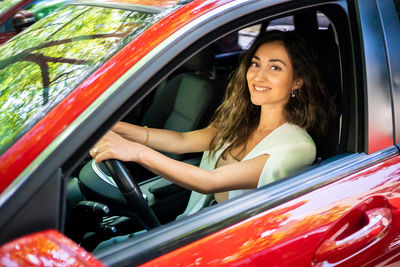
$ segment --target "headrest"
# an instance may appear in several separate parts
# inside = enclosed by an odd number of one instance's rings
[[[317,63],[323,79],[331,97],[334,97],[340,92],[341,84],[340,68],[339,53],[338,47],[335,40],[334,32],[332,27],[328,27],[328,30],[315,30],[306,32],[296,31],[305,38],[314,49],[317,54]]]
[[[198,71],[205,72],[211,70],[214,63],[214,50],[213,48],[209,46],[199,52],[193,56],[184,63],[183,68],[188,71]]]

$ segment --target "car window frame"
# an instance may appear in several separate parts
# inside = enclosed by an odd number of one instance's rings
[[[227,202],[217,207],[208,208],[193,216],[186,218],[182,221],[172,223],[154,230],[150,233],[116,246],[109,251],[96,254],[97,257],[107,264],[112,266],[121,264],[117,258],[122,258],[126,261],[133,260],[129,263],[139,264],[148,260],[150,255],[158,256],[177,247],[181,247],[183,243],[189,243],[195,240],[199,239],[230,225],[234,224],[236,218],[239,221],[246,218],[246,215],[252,216],[263,210],[271,208],[297,196],[323,186],[322,184],[316,185],[301,189],[299,188],[293,189],[293,181],[299,179],[301,185],[306,181],[308,185],[310,176],[315,171],[315,178],[325,185],[338,180],[343,177],[394,156],[398,155],[398,150],[393,144],[387,147],[374,153],[368,154],[366,148],[358,146],[363,139],[362,132],[365,125],[359,121],[363,120],[362,110],[355,108],[352,112],[357,113],[356,125],[352,131],[356,131],[353,143],[348,146],[361,153],[347,154],[343,154],[323,162],[322,165],[312,167],[301,174],[290,177],[256,190],[256,192],[246,194],[236,199]],[[265,195],[275,195],[271,192],[275,189],[283,195],[281,201],[274,199],[267,203],[272,205],[270,206],[261,208],[257,211],[256,207],[250,208],[245,204],[257,202],[254,198],[256,194],[260,194],[260,200],[265,199]],[[354,95],[348,97],[359,103],[358,107],[363,107],[363,103],[364,99],[356,89],[361,90],[363,84],[356,80],[355,75],[348,74],[347,78],[344,82],[350,86],[354,86]],[[234,217],[224,218],[214,218],[222,214],[226,214],[234,210],[237,212],[238,207],[245,207],[240,214],[246,214],[243,218]],[[197,223],[199,228],[205,225],[211,226],[213,221],[218,227],[212,230],[203,228],[197,232],[192,228],[193,224]],[[283,192],[281,186],[287,182],[296,196],[291,197],[289,192]],[[353,28],[354,39],[352,39],[354,47],[352,51],[356,49],[357,45],[360,46],[356,37],[357,32]],[[171,238],[171,235],[175,240],[179,239],[179,245],[172,241],[166,241],[163,237]],[[332,179],[328,178],[333,171],[340,169],[340,175],[333,174]],[[178,235],[183,232],[190,232],[192,237],[182,236]],[[224,223],[224,219],[230,222],[226,226]],[[345,7],[345,0],[340,3]],[[359,64],[357,70],[361,70]],[[346,56],[341,53],[341,57]],[[154,244],[156,239],[158,244]],[[331,171],[328,166],[332,167]]]
[[[279,201],[275,199],[268,203],[273,206],[261,207],[258,211],[255,207],[249,208],[246,204],[256,202],[253,197],[256,193],[253,192],[221,205],[218,209],[214,207],[206,209],[195,215],[184,219],[182,222],[177,222],[155,229],[148,233],[139,237],[135,240],[120,244],[108,251],[98,253],[94,254],[108,265],[119,265],[118,258],[129,259],[133,261],[129,264],[139,264],[148,260],[149,253],[155,257],[182,245],[193,241],[224,228],[237,222],[254,215],[270,207],[278,205],[291,198],[289,193],[285,191],[284,200]],[[291,182],[297,179],[303,184],[305,179],[309,179],[311,173],[315,172],[315,178],[323,183],[301,189],[297,188],[294,192],[292,199],[300,194],[308,192],[324,185],[340,179],[344,175],[348,175],[382,160],[388,158],[392,157],[398,153],[396,147],[390,147],[373,155],[368,155],[365,153],[343,154],[323,162],[322,165],[315,165],[298,175],[292,176],[257,190],[260,194],[260,198],[265,199],[265,194],[272,188],[277,190],[281,190],[282,184],[288,182],[290,188],[293,188]],[[233,212],[237,214],[241,213],[244,217],[229,216],[229,218],[225,218],[227,224],[221,223],[225,220],[220,217],[216,219],[219,215]],[[341,169],[341,174],[328,178],[334,169]],[[179,239],[179,246],[171,240],[167,241],[160,237]],[[193,228],[194,223],[198,225],[198,229],[202,227],[201,232],[197,231]],[[347,83],[352,84],[352,76],[349,76]],[[183,234],[188,232],[192,233],[189,238]],[[243,207],[244,210],[237,212],[238,207]],[[204,229],[204,225],[212,226],[208,229]],[[156,238],[158,244],[154,244]],[[329,166],[334,167],[329,170]],[[210,222],[214,219],[214,224]],[[142,255],[146,255],[145,260]],[[344,168],[348,170],[343,172]],[[153,249],[158,252],[152,252]],[[255,24],[253,22],[248,25]],[[342,166],[339,162],[343,162]]]
[[[155,229],[135,241],[119,244],[114,248],[99,254],[94,254],[108,265],[117,264],[112,261],[121,258],[126,259],[126,256],[133,260],[132,264],[138,264],[144,260],[140,255],[147,255],[152,254],[152,258],[160,254],[151,253],[153,249],[159,253],[164,253],[169,250],[198,239],[234,223],[254,215],[265,208],[255,211],[250,211],[255,208],[247,206],[254,195],[250,192],[250,196],[246,201],[241,197],[232,204],[229,209],[225,207],[225,212],[225,216],[230,212],[235,211],[225,219],[228,224],[221,223],[221,218],[217,219],[214,223],[210,224],[210,218],[215,218],[217,212],[210,212],[214,215],[208,214],[203,216],[208,223],[198,219],[199,213],[190,219],[190,223],[187,221],[181,224],[177,224],[179,227],[174,226],[177,222]],[[129,109],[128,107],[132,107],[136,104],[151,91],[150,88],[155,88],[162,79],[166,77],[192,54],[215,40],[218,36],[211,35],[207,37],[207,33],[212,32],[214,25],[210,27],[207,23],[213,23],[205,20],[200,27],[190,33],[189,37],[185,36],[191,45],[187,48],[183,48],[181,53],[180,51],[182,44],[175,43],[169,48],[169,52],[173,49],[177,55],[174,58],[170,53],[162,54],[156,58],[161,62],[168,62],[167,70],[163,69],[157,69],[158,73],[150,80],[146,81],[146,77],[140,78],[135,75],[129,78],[125,83],[131,81],[141,85],[140,89],[136,89],[134,97],[128,97],[128,101],[122,104],[118,111],[110,111],[109,118],[101,127],[103,129],[109,129],[113,123],[125,116]],[[235,30],[244,26],[242,20],[237,20],[233,22],[231,17],[227,18],[222,15],[213,21],[216,25],[224,25],[218,28],[217,32]],[[344,154],[335,159],[335,168],[338,167],[337,161],[343,156],[343,168],[348,162],[350,157],[354,157],[356,166],[365,166],[370,164],[371,159],[368,160],[369,163],[365,163],[365,154]],[[321,175],[324,169],[319,166],[314,166],[314,171],[318,173],[318,177],[329,183],[335,180],[340,179],[341,175],[338,175],[333,178],[325,175]],[[278,14],[282,15],[282,9],[291,14],[293,11],[287,11],[285,5],[277,6],[267,8],[267,12],[274,17]],[[257,9],[247,5],[251,19],[246,25],[251,25],[257,20],[254,15]],[[264,8],[261,7],[258,21],[265,20],[268,16],[265,12]],[[121,90],[113,96],[111,102],[115,99],[127,99],[126,95],[122,95]],[[152,62],[149,67],[143,68],[142,74],[156,66]],[[389,157],[393,155],[392,148],[389,152],[385,152],[383,157]],[[238,212],[238,208],[239,201],[246,211]],[[274,185],[280,187],[283,180],[267,186],[267,188]],[[96,133],[94,139],[98,138],[105,132],[101,131]],[[207,232],[202,226],[204,225],[212,225]],[[310,5],[302,8],[302,10],[314,7],[316,5]],[[215,20],[229,21],[221,24],[216,23]],[[276,205],[282,203],[275,199],[271,201]],[[179,244],[176,244],[176,236],[180,236],[179,240]],[[308,170],[301,179],[309,176]],[[242,14],[236,14],[240,18],[247,17]],[[160,239],[160,236],[165,236],[168,241]],[[160,241],[155,244],[154,236],[158,236],[156,241]],[[202,36],[201,39],[194,42],[198,36]],[[351,171],[355,171],[360,167],[354,167]],[[171,238],[175,240],[175,244],[171,244]],[[293,177],[284,180],[290,182]],[[309,190],[314,190],[316,187],[309,187]],[[186,233],[191,233],[189,237],[185,237]],[[135,253],[132,253],[132,247],[135,247]],[[299,191],[291,197],[298,196]],[[308,190],[302,190],[305,194]],[[245,216],[237,216],[239,213]],[[189,226],[183,229],[183,225]],[[264,191],[261,195],[266,196]],[[163,57],[170,58],[169,61]],[[323,185],[320,183],[318,187]],[[231,218],[236,217],[236,220]],[[137,246],[141,247],[138,250]],[[118,251],[118,256],[115,255]],[[147,261],[149,256],[146,256]],[[101,109],[104,111],[105,107]],[[84,149],[88,149],[89,146]]]

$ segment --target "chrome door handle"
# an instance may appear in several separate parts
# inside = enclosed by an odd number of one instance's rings
[[[392,214],[389,208],[383,207],[385,208],[376,208],[368,210],[363,213],[368,220],[366,225],[360,229],[342,238],[341,237],[342,233],[346,231],[350,227],[350,223],[346,223],[335,233],[329,238],[324,240],[318,248],[314,256],[314,261],[320,262],[335,258],[344,258],[352,254],[376,240],[384,236],[390,227],[392,220]]]

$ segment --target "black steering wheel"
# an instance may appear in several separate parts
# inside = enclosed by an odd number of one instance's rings
[[[123,164],[123,163],[118,160],[110,159],[112,160],[106,160],[104,163],[122,194],[126,200],[130,209],[136,214],[146,228],[151,229],[156,227],[160,225],[160,224],[154,213],[144,198],[142,193],[138,185],[130,173]]]

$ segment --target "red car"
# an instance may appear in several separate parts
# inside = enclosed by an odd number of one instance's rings
[[[220,265],[301,266],[396,266],[400,264],[400,158],[398,145],[400,141],[400,2],[396,0],[364,0],[312,1],[200,0],[187,1],[94,0],[73,2],[35,24],[0,48],[0,266],[49,266],[169,266]],[[195,194],[153,175],[138,165],[112,161],[96,165],[88,155],[89,149],[119,120],[155,127],[184,131],[204,127],[221,99],[230,72],[236,68],[239,56],[259,32],[275,28],[295,31],[304,36],[318,53],[320,69],[340,116],[325,140],[316,140],[318,157],[315,163],[299,173],[264,186],[221,204],[208,206],[193,214],[184,214],[185,208],[193,204]],[[100,243],[114,237],[139,232],[130,238],[101,247]],[[198,165],[199,154],[170,157]]]

